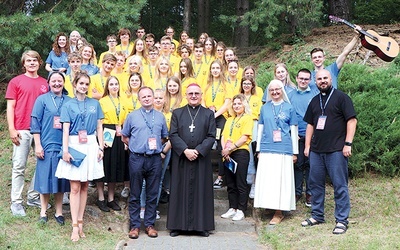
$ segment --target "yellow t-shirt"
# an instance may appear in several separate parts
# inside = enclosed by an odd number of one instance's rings
[[[73,80],[71,75],[67,75],[65,78],[64,88],[68,91],[68,96],[72,98],[74,98],[75,97],[74,90],[72,83]]]
[[[120,44],[116,46],[116,51],[122,51],[125,55],[127,58],[131,53],[133,49],[134,45],[134,43],[130,41],[128,46],[123,46]]]
[[[102,96],[104,92],[104,88],[106,84],[107,80],[108,77],[104,77],[99,73],[91,76],[90,77],[90,78],[92,89],[96,89],[98,93],[100,93]],[[88,92],[91,94],[92,94],[92,91]]]
[[[142,77],[144,87],[145,86],[147,86],[153,88],[154,84],[155,72],[155,66],[151,66],[150,64],[147,64],[143,66],[143,71],[141,75]]]
[[[215,56],[209,56],[204,54],[203,57],[203,61],[207,66],[209,68],[212,62],[216,59]]]
[[[106,124],[113,124],[120,125],[120,116],[123,104],[120,97],[118,98],[112,98],[109,96],[105,96],[99,100],[104,116],[103,123]],[[117,112],[119,112],[118,116]]]
[[[120,119],[122,125],[129,113],[140,108],[141,106],[141,105],[136,94],[134,94],[130,96],[125,96],[121,98],[122,107],[120,115]]]
[[[215,105],[216,111],[220,109],[223,105],[226,99],[232,99],[233,95],[233,91],[232,90],[228,85],[226,81],[223,85],[222,81],[216,82],[214,81],[209,87],[203,95],[205,106],[208,108]]]
[[[241,80],[237,78],[236,79],[232,81],[232,79],[231,81],[228,75],[226,78],[229,86],[232,88],[233,92],[233,96],[240,93],[241,84]]]
[[[163,113],[166,120],[166,125],[167,123],[168,132],[170,129],[171,120],[172,116],[172,112],[167,112],[169,113]]]
[[[200,85],[203,91],[205,90],[207,83],[208,76],[209,72],[209,66],[207,66],[207,64],[202,61],[202,63],[198,64],[195,63],[195,61],[193,61],[193,68],[195,76],[195,80],[196,79],[198,84]]]
[[[189,84],[195,83],[198,84],[197,80],[193,77],[188,77],[190,78],[183,78],[181,82],[182,96],[186,96],[186,90]],[[200,88],[201,86],[202,91],[204,91],[203,85],[202,87],[199,83]]]
[[[255,95],[251,95],[248,99],[246,96],[246,98],[248,102],[250,107],[251,113],[253,120],[257,120],[259,119],[260,111],[262,104],[262,100],[261,102],[262,96]]]
[[[253,126],[253,121],[252,116],[248,114],[244,114],[244,115],[238,118],[239,117],[229,117],[226,122],[222,133],[225,142],[231,139],[232,143],[232,144],[237,142],[240,138],[243,135],[247,135],[248,137],[247,141],[237,149],[242,149],[249,150],[249,146],[248,146],[251,141],[251,138]],[[235,148],[233,144],[231,149]]]

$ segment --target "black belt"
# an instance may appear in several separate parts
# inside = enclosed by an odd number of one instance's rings
[[[141,156],[149,158],[155,156],[160,156],[160,153],[150,154],[143,153],[139,153],[131,152],[134,154],[138,156]]]

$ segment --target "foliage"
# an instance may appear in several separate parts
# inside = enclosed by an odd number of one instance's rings
[[[375,69],[369,68],[368,66],[356,64],[346,64],[341,71],[339,81],[339,89],[345,92],[352,98],[357,114],[358,124],[353,146],[353,155],[350,159],[349,164],[349,168],[352,175],[358,175],[362,173],[371,171],[379,173],[386,176],[398,176],[400,172],[398,157],[400,154],[400,111],[398,107],[400,106],[400,91],[399,87],[400,83],[400,59],[395,59],[388,67]],[[292,51],[284,56],[278,55],[288,66],[291,79],[295,81],[296,70],[303,68],[312,68],[307,57],[299,57],[302,53],[295,47]],[[264,62],[259,65],[257,73],[257,83],[264,89],[273,78],[274,63],[270,62]]]
[[[41,55],[43,60],[45,60],[51,48],[55,35],[60,31],[68,33],[76,28],[99,52],[107,50],[105,39],[108,34],[114,34],[118,32],[119,28],[126,27],[132,29],[138,27],[137,22],[140,15],[140,10],[147,0],[134,0],[136,1],[122,0],[109,1],[105,0],[91,0],[79,1],[75,0],[73,1],[59,1],[49,9],[44,10],[44,6],[40,6],[33,8],[30,14],[19,12],[9,16],[0,16],[0,45],[2,49],[0,51],[0,82],[8,81],[13,76],[20,73],[20,57],[24,50],[31,49],[38,51]]]
[[[262,31],[266,38],[272,38],[278,34],[286,33],[290,32],[292,35],[299,36],[307,35],[311,29],[318,26],[320,18],[322,14],[323,1],[319,0],[318,1],[296,0],[256,0],[253,8],[245,14],[240,24],[241,25],[248,25],[253,32],[258,32]],[[227,24],[234,25],[237,21],[237,17],[221,15],[221,20]]]
[[[398,22],[400,21],[400,2],[391,0],[365,0],[363,1],[354,1],[354,14],[355,22],[360,23],[377,24],[381,24],[385,23],[386,24]]]

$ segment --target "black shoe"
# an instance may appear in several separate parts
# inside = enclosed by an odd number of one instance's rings
[[[201,236],[205,237],[209,237],[209,232],[207,231],[202,231],[198,234]]]
[[[98,200],[97,199],[96,204],[100,210],[106,212],[110,212],[110,209],[107,207],[106,202],[105,200],[102,201]]]
[[[54,215],[54,217],[57,223],[62,226],[65,224],[65,220],[64,216],[61,215],[59,216]]]
[[[121,211],[121,207],[119,206],[115,200],[114,200],[110,202],[107,202],[107,206],[112,209],[116,211]]]
[[[170,235],[172,237],[174,237],[179,236],[180,232],[179,230],[171,230]]]
[[[41,217],[39,219],[39,223],[41,223],[46,224],[48,221],[48,217],[46,216]]]

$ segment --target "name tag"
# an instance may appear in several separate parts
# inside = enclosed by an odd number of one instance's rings
[[[157,143],[156,138],[152,137],[150,138],[148,138],[148,145],[150,150],[156,150],[157,148]]]
[[[316,128],[318,130],[324,130],[324,129],[326,122],[327,116],[323,116],[321,115],[318,119],[318,120]]]
[[[60,116],[54,116],[53,121],[53,128],[56,129],[62,129],[62,125],[60,121]]]
[[[79,143],[84,144],[85,142],[86,144],[88,139],[87,136],[87,131],[85,130],[80,130],[78,133]]]
[[[282,140],[281,134],[281,130],[273,130],[273,141],[276,142],[281,142]]]

